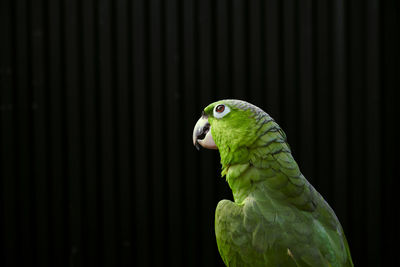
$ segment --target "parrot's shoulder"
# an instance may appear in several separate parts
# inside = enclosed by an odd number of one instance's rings
[[[223,260],[226,266],[235,266],[239,265],[242,260],[241,257],[242,252],[245,248],[248,243],[248,234],[246,233],[242,223],[243,213],[242,207],[233,202],[229,200],[221,200],[218,204],[216,209],[215,218],[215,231],[218,249]]]

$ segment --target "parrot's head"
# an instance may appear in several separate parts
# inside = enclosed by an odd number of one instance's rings
[[[259,134],[257,132],[260,128],[260,126],[266,118],[270,118],[269,115],[259,108],[245,101],[228,99],[215,102],[207,106],[204,110],[201,117],[197,122],[194,128],[193,135],[193,143],[198,150],[201,146],[210,149],[219,149],[222,164],[238,163],[245,160],[248,155],[248,147],[257,139]]]

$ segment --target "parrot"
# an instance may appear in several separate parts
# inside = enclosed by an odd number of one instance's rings
[[[284,132],[271,116],[258,107],[245,101],[233,99],[225,99],[210,104],[203,111],[193,130],[193,143],[196,148],[215,149],[219,151],[222,168],[221,176],[225,178],[232,192],[234,201],[222,200],[217,204],[215,215],[215,234],[219,253],[226,266],[330,266],[334,267],[353,266],[349,246],[340,223],[331,207],[301,173],[298,165],[293,157]]]

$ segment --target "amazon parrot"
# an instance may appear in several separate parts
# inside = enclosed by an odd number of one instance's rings
[[[263,110],[245,101],[229,99],[215,102],[205,108],[193,131],[193,143],[198,148],[217,149],[220,154],[222,169],[221,176],[225,176],[233,194],[234,202],[225,199],[218,203],[215,214],[215,233],[219,252],[226,266],[340,266],[353,266],[348,244],[340,223],[333,210],[303,175],[293,157],[284,132],[276,122]]]

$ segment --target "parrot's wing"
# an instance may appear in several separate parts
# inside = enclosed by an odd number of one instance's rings
[[[292,249],[293,254],[302,255],[300,260],[312,266],[337,266],[353,266],[348,245],[340,223],[334,212],[328,204],[323,198],[305,178],[298,168],[297,164],[289,151],[285,148],[281,151],[277,151],[269,155],[255,153],[254,161],[261,165],[261,173],[274,171],[272,176],[267,179],[265,183],[258,188],[256,198],[260,210],[272,208],[266,204],[269,196],[275,195],[276,198],[280,198],[282,202],[287,204],[280,208],[272,207],[279,210],[279,215],[284,218],[283,229],[287,231],[293,224],[298,231],[289,232],[291,237],[297,237],[293,240],[289,239],[289,246],[292,241],[296,248]],[[283,210],[288,207],[295,218],[292,222],[289,211],[285,217]],[[313,240],[307,240],[303,236],[313,236]],[[297,244],[309,244],[309,246],[300,246]]]
[[[284,152],[276,153],[272,156],[275,160],[271,167],[276,169],[276,176],[283,181],[287,181],[285,186],[278,190],[286,196],[286,200],[289,204],[294,206],[293,212],[296,213],[297,220],[300,218],[309,218],[308,223],[300,223],[298,227],[303,227],[303,229],[311,229],[315,237],[311,245],[318,248],[320,254],[333,266],[353,266],[348,245],[340,223],[334,212],[327,202],[323,198],[305,178],[301,173],[296,163],[291,154]],[[316,252],[310,250],[312,257],[303,257],[304,261],[313,266],[316,264],[315,259]]]
[[[266,218],[261,215],[261,211],[256,203],[252,202],[242,205],[238,205],[228,200],[223,200],[218,203],[216,214],[216,221],[215,225],[216,237],[219,251],[224,262],[228,266],[305,266],[293,256],[291,249],[281,244],[277,239],[282,238],[283,230],[279,224],[273,222],[274,218]],[[325,266],[320,264],[319,266]]]
[[[341,228],[337,219],[331,222],[332,229],[326,226],[324,222],[319,222],[315,217],[314,213],[279,204],[271,200],[261,189],[259,194],[249,197],[241,206],[228,200],[221,200],[216,208],[215,227],[216,237],[219,251],[223,260],[227,266],[352,266],[348,246]],[[320,217],[327,216],[322,213]]]

